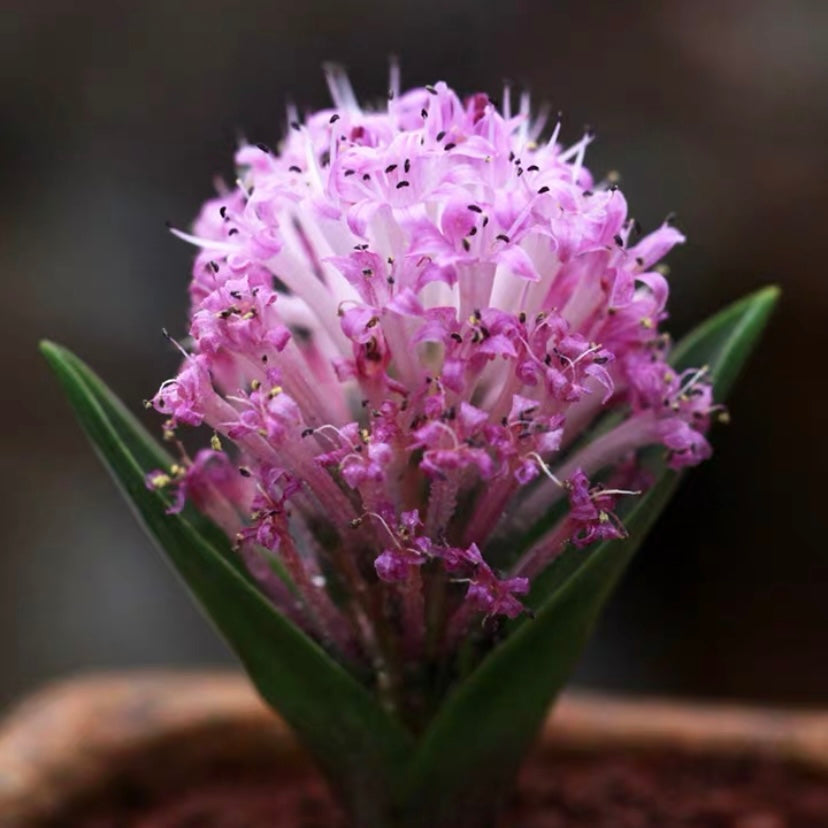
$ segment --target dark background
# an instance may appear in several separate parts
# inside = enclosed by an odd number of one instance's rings
[[[213,174],[231,175],[231,155],[239,129],[255,141],[278,141],[287,97],[313,108],[328,103],[320,65],[331,58],[345,63],[364,101],[385,94],[388,54],[400,54],[405,85],[446,80],[464,93],[482,89],[498,97],[504,76],[565,113],[565,138],[575,140],[587,121],[599,132],[588,158],[594,173],[618,169],[635,215],[649,228],[674,209],[691,242],[672,255],[672,330],[679,335],[722,304],[773,280],[785,289],[781,308],[731,403],[733,425],[715,433],[716,459],[694,472],[638,558],[585,658],[579,680],[600,687],[802,705],[828,702],[828,556],[826,552],[826,319],[828,315],[826,141],[828,121],[828,3],[784,0],[697,2],[485,2],[481,0],[229,2],[69,2],[5,0],[0,11],[0,147],[3,404],[0,408],[0,703],[57,674],[105,666],[226,662],[229,657],[145,539],[84,441],[55,383],[36,352],[36,340],[47,335],[78,350],[137,409],[177,362],[158,331],[183,329],[191,249],[165,233],[165,218],[184,226],[210,193]]]

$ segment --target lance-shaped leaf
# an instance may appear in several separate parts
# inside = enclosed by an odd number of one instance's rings
[[[175,461],[116,395],[108,388],[98,376],[75,355],[66,349],[59,348],[60,356],[82,381],[88,392],[98,404],[127,451],[144,471],[169,469]],[[224,532],[190,503],[186,503],[181,514],[198,533],[207,539],[211,545],[236,567],[247,579],[254,583],[238,555],[232,553],[230,541]],[[44,348],[57,346],[44,343]]]
[[[206,533],[185,515],[167,515],[165,499],[145,486],[145,473],[167,457],[88,367],[64,349],[47,341],[40,348],[58,377],[84,430],[151,536],[155,539],[203,609],[237,654],[263,698],[288,721],[356,813],[364,814],[368,822],[383,805],[382,793],[390,788],[410,750],[411,739],[407,732],[381,708],[374,696],[303,632],[276,611],[214,544],[213,532]]]
[[[423,737],[412,762],[403,804],[416,802],[418,818],[423,819],[423,802],[431,803],[424,823],[437,828],[448,828],[454,814],[463,813],[469,825],[484,825],[510,784],[551,703],[570,674],[607,599],[639,545],[667,503],[681,476],[664,468],[653,486],[624,519],[630,535],[626,540],[603,543],[589,552],[581,565],[550,581],[551,592],[539,604],[536,617],[519,625],[447,699]],[[676,367],[708,364],[717,401],[723,399],[757,341],[778,297],[778,289],[769,287],[721,311],[690,334],[673,352]]]

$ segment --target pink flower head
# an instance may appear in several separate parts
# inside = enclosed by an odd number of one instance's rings
[[[248,561],[251,551],[280,558],[295,584],[308,630],[370,659],[379,607],[412,653],[424,645],[427,607],[439,606],[441,629],[467,632],[476,618],[519,615],[529,581],[570,540],[578,547],[625,534],[614,507],[631,492],[601,486],[617,468],[629,469],[641,447],[662,445],[672,466],[695,464],[711,453],[704,434],[714,407],[704,370],[678,375],[668,366],[667,338],[658,330],[666,315],[668,284],[656,264],[683,236],[667,222],[643,237],[618,186],[593,177],[583,163],[591,133],[569,145],[530,112],[526,96],[514,112],[508,92],[499,108],[484,93],[462,98],[444,83],[392,95],[382,111],[361,108],[343,74],[332,69],[328,78],[334,105],[301,121],[294,114],[279,150],[247,144],[237,152],[238,184],[204,206],[191,235],[174,231],[199,247],[191,285],[190,350],[177,377],[165,383],[150,403],[167,418],[167,427],[207,425],[233,445],[233,461],[219,449],[198,458],[177,484],[177,494],[207,509],[204,492],[220,492],[241,518],[233,533]],[[496,571],[486,556],[491,538],[534,521],[566,497],[568,513],[507,571]],[[624,413],[618,425],[586,446],[577,438],[608,409]],[[227,483],[231,463],[243,475],[243,487]]]

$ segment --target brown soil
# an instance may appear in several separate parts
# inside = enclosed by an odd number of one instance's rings
[[[601,756],[572,754],[549,757],[529,765],[522,774],[518,790],[501,824],[505,828],[828,828],[828,784],[824,776],[765,758],[745,759],[702,757],[656,753],[623,754],[612,752]],[[154,802],[143,790],[116,785],[107,801],[91,804],[68,823],[79,828],[344,828],[344,823],[331,804],[319,779],[299,771],[286,779],[283,770],[276,776],[261,772],[257,775],[213,777]]]

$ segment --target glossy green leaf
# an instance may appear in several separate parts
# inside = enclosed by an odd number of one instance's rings
[[[630,535],[626,540],[603,543],[587,554],[582,565],[575,567],[568,562],[562,577],[551,577],[548,597],[540,602],[535,619],[525,621],[483,660],[479,667],[445,701],[420,743],[407,779],[406,802],[417,803],[417,818],[436,828],[449,828],[454,814],[463,813],[470,825],[485,824],[486,814],[492,814],[514,776],[551,703],[571,673],[605,603],[639,545],[667,503],[679,480],[679,474],[663,469],[653,486],[624,519]],[[778,289],[771,287],[745,298],[705,322],[676,347],[674,354],[676,367],[707,364],[711,372],[716,400],[722,400],[757,341],[778,297]],[[422,806],[428,800],[431,810],[423,816]]]
[[[168,459],[95,375],[82,362],[61,347],[47,342],[40,348],[59,379],[84,430],[144,524],[212,621],[236,652],[263,698],[286,719],[340,790],[355,812],[365,815],[366,823],[381,821],[376,815],[383,806],[383,793],[390,790],[410,752],[411,739],[408,733],[380,707],[374,696],[297,627],[278,613],[200,529],[184,515],[166,515],[164,498],[144,486],[145,473]]]

